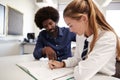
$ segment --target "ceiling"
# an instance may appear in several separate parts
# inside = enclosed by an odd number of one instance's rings
[[[62,4],[66,5],[73,0],[36,0],[36,4],[40,7],[42,7],[48,5],[46,6],[50,5],[48,6],[58,7],[58,5],[62,5]],[[111,1],[118,2],[120,2],[120,0],[92,0],[95,1],[97,5],[99,5],[103,7],[107,6]]]

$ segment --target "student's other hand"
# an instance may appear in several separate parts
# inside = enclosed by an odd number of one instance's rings
[[[63,62],[53,60],[49,60],[48,64],[50,69],[60,68],[65,67],[65,63]]]
[[[57,58],[56,52],[50,47],[45,47],[42,49],[42,53],[45,54],[46,54],[46,55],[49,59],[50,60],[56,60]]]

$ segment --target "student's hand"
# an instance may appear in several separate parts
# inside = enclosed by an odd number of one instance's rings
[[[56,52],[50,47],[45,47],[42,49],[42,53],[46,55],[49,59],[50,60],[56,60],[57,59]]]
[[[49,60],[48,64],[50,69],[60,68],[65,67],[65,63],[63,62],[53,60]]]

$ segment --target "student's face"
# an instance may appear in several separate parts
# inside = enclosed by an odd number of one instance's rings
[[[71,31],[72,32],[77,33],[75,34],[81,35],[85,33],[85,28],[86,26],[82,19],[76,20],[68,17],[64,17],[64,19],[66,23],[69,27]]]
[[[51,34],[52,33],[56,32],[56,24],[52,19],[48,19],[44,21],[43,22],[43,26],[47,31],[47,32]]]

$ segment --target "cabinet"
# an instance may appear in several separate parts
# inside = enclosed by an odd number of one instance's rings
[[[17,40],[0,40],[0,57],[5,56],[18,55],[20,55],[21,51],[20,49],[22,48],[20,46],[21,42]]]
[[[21,46],[22,50],[22,54],[24,54],[33,53],[35,46],[36,43],[34,42],[30,43],[26,42],[22,42]]]

